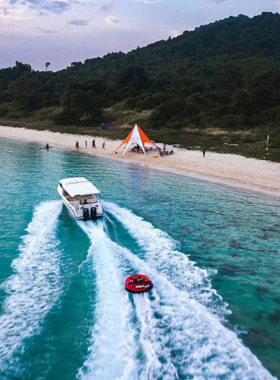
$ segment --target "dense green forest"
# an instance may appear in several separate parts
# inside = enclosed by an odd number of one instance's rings
[[[79,133],[84,132],[95,134],[103,121],[110,124],[110,137],[123,137],[132,124],[137,122],[156,139],[164,139],[170,142],[179,142],[186,146],[204,145],[215,150],[228,151],[230,147],[239,145],[248,155],[263,156],[266,137],[270,132],[270,159],[280,160],[280,85],[280,14],[263,13],[252,18],[243,15],[229,18],[185,32],[178,37],[156,42],[143,48],[137,48],[128,53],[110,53],[101,58],[88,59],[84,62],[72,62],[71,66],[57,72],[47,71],[34,71],[30,65],[16,62],[14,67],[0,69],[0,122],[12,125],[29,121],[31,126],[38,125],[53,129]]]

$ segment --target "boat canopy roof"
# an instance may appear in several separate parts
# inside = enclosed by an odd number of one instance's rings
[[[65,191],[72,197],[80,195],[88,195],[92,194],[96,195],[101,193],[100,192],[90,181],[83,177],[75,177],[73,178],[69,178],[60,180],[60,183]]]

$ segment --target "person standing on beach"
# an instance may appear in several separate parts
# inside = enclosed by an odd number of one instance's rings
[[[77,140],[76,144],[76,148],[79,149],[79,142]]]
[[[102,145],[102,149],[105,149],[105,142],[103,142]]]
[[[93,138],[92,144],[92,148],[96,148],[95,138],[94,140]]]
[[[202,149],[203,155],[204,158],[205,156],[205,152],[206,152],[205,148]]]
[[[85,140],[85,147],[87,150],[87,140]]]

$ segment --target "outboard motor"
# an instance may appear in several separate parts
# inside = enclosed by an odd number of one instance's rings
[[[97,211],[95,207],[91,207],[90,214],[91,214],[91,218],[92,220],[96,220],[97,216]]]
[[[84,208],[83,211],[83,217],[84,221],[87,221],[89,218],[89,210],[86,208]]]

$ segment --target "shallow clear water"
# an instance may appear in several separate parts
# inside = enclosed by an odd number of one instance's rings
[[[149,169],[80,154],[60,149],[42,150],[35,144],[0,139],[1,214],[0,321],[0,379],[127,379],[133,377],[138,379],[270,379],[272,375],[280,377],[280,330],[280,300],[279,199],[211,183],[154,171]],[[96,222],[77,222],[70,216],[57,195],[56,189],[59,179],[72,176],[85,176],[101,189],[105,212],[104,218]],[[124,292],[125,277],[134,272],[146,273],[153,281],[155,286],[151,292],[140,295],[132,295]]]

